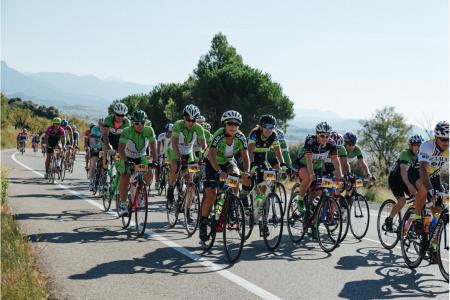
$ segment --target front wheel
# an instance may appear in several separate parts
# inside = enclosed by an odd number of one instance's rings
[[[188,188],[185,194],[184,207],[184,220],[185,226],[188,236],[192,236],[196,231],[198,225],[200,213],[200,198],[198,190],[195,184],[191,184]]]
[[[438,248],[438,263],[441,273],[446,281],[449,282],[449,262],[448,264],[449,257],[448,226],[449,226],[448,217],[448,211],[446,211],[446,215],[444,217],[444,221],[438,233],[438,238],[437,242]]]
[[[365,197],[360,194],[356,194],[355,198],[354,198],[350,207],[350,228],[352,233],[355,238],[359,240],[363,238],[366,234],[368,230],[370,217],[368,203]]]
[[[239,259],[244,244],[245,238],[245,216],[243,207],[242,203],[238,197],[230,193],[226,198],[224,208],[222,209],[226,210],[222,213],[225,214],[223,228],[223,239],[225,251],[226,256],[230,263],[233,263]]]
[[[262,220],[260,224],[260,231],[261,231],[266,245],[269,250],[275,250],[278,246],[281,240],[283,231],[283,206],[280,199],[278,195],[274,193],[270,193],[267,197],[264,203],[263,213]]]
[[[393,208],[397,203],[397,202],[391,199],[386,199],[382,204],[379,210],[377,218],[377,231],[380,242],[385,249],[393,249],[397,244],[400,239],[401,216],[399,211],[395,216],[392,221],[392,229],[386,227],[385,221],[387,217],[389,217],[391,212]]]
[[[332,251],[338,246],[340,239],[342,231],[342,223],[341,210],[336,200],[332,197],[326,197],[320,202],[316,219],[316,222],[318,230],[318,240],[319,244],[323,251],[327,252],[327,253]]]
[[[138,238],[139,237],[143,236],[146,228],[148,215],[148,200],[146,186],[145,184],[142,184],[137,187],[135,194],[134,200],[135,220],[135,226]]]

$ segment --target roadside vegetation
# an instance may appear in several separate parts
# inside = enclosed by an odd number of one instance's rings
[[[1,261],[0,265],[1,269],[1,299],[44,299],[48,298],[48,293],[47,282],[44,276],[38,271],[35,259],[32,252],[30,242],[29,243],[20,231],[17,223],[14,219],[8,206],[8,191],[8,183],[6,171],[2,167],[1,174]]]

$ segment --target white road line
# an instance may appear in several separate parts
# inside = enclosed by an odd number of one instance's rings
[[[267,291],[245,279],[227,270],[224,270],[221,266],[210,261],[192,252],[178,244],[150,230],[146,230],[150,233],[146,234],[146,235],[151,237],[182,254],[195,261],[214,272],[247,290],[248,291],[264,299],[282,299],[277,296]],[[84,198],[84,196],[77,192],[62,184],[60,184],[55,180],[59,187],[63,188],[72,194],[98,208],[103,210],[103,205],[91,199]],[[12,160],[23,167],[42,177],[45,175],[37,171],[17,160],[15,157],[18,152],[16,152],[11,155]],[[116,215],[114,212],[108,212],[109,214]]]

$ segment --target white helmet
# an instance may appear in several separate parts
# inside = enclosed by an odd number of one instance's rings
[[[186,118],[187,117],[192,120],[196,120],[200,115],[200,111],[197,106],[196,106],[192,104],[188,104],[183,110],[183,114]]]
[[[449,123],[445,121],[440,121],[435,127],[434,135],[437,137],[442,138],[449,138]]]
[[[202,115],[200,115],[196,120],[197,123],[201,124],[205,122],[206,120],[204,116]]]
[[[316,129],[316,133],[319,132],[330,133],[331,131],[331,126],[326,122],[322,122],[318,124],[317,123]]]
[[[423,136],[421,136],[417,134],[410,136],[408,140],[408,144],[420,144],[424,141],[422,137]]]
[[[242,115],[238,112],[234,110],[230,110],[223,113],[221,118],[221,122],[224,122],[230,119],[235,119],[242,123]]]
[[[113,109],[116,114],[121,115],[126,115],[128,111],[127,106],[123,103],[119,102],[114,105],[114,109]]]

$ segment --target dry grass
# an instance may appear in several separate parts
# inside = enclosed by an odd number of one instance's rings
[[[48,298],[47,282],[43,275],[38,271],[29,242],[25,239],[12,215],[7,203],[7,191],[8,183],[5,170],[2,170],[1,195],[2,195],[1,216],[1,273],[1,299],[44,299]]]

